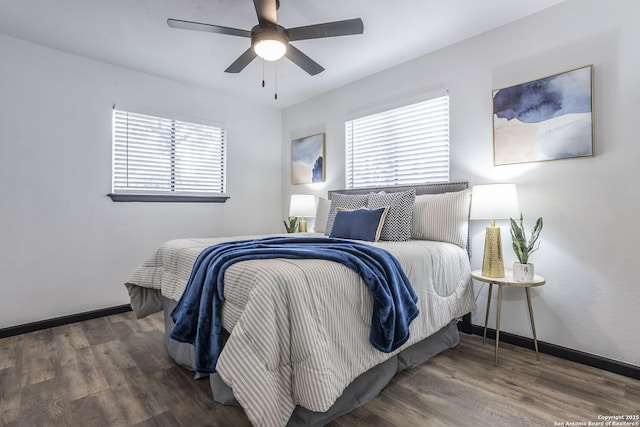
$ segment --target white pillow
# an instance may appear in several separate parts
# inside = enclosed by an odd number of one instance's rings
[[[458,192],[418,195],[415,199],[412,222],[412,238],[422,240],[429,240],[449,242],[466,249],[468,236],[468,223],[471,195],[469,188]]]
[[[314,232],[319,233],[325,233],[327,225],[328,217],[331,204],[329,200],[324,198],[318,198],[316,210],[315,220],[314,227]]]

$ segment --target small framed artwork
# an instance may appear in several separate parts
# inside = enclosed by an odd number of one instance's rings
[[[292,184],[307,184],[325,181],[325,134],[322,133],[298,139],[292,140]]]
[[[584,67],[529,82],[493,91],[494,165],[500,165],[593,156],[593,65]]]

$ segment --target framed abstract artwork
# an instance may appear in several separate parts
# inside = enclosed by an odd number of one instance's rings
[[[494,165],[500,165],[593,156],[593,65],[584,67],[525,83],[493,91]]]
[[[294,140],[292,142],[292,184],[307,184],[325,181],[325,134],[321,133]]]

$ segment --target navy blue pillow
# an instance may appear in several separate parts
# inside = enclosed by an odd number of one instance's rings
[[[364,208],[353,210],[337,210],[330,237],[351,239],[369,241],[378,241],[384,222],[389,207],[385,206],[380,208],[371,210]]]

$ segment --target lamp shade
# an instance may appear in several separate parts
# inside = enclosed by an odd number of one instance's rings
[[[470,220],[489,220],[514,218],[518,217],[520,212],[519,207],[517,192],[515,184],[487,184],[485,185],[477,185],[472,187],[472,195],[470,215]]]
[[[302,217],[315,217],[315,212],[316,204],[314,195],[292,195],[290,201],[290,205],[289,216]]]

